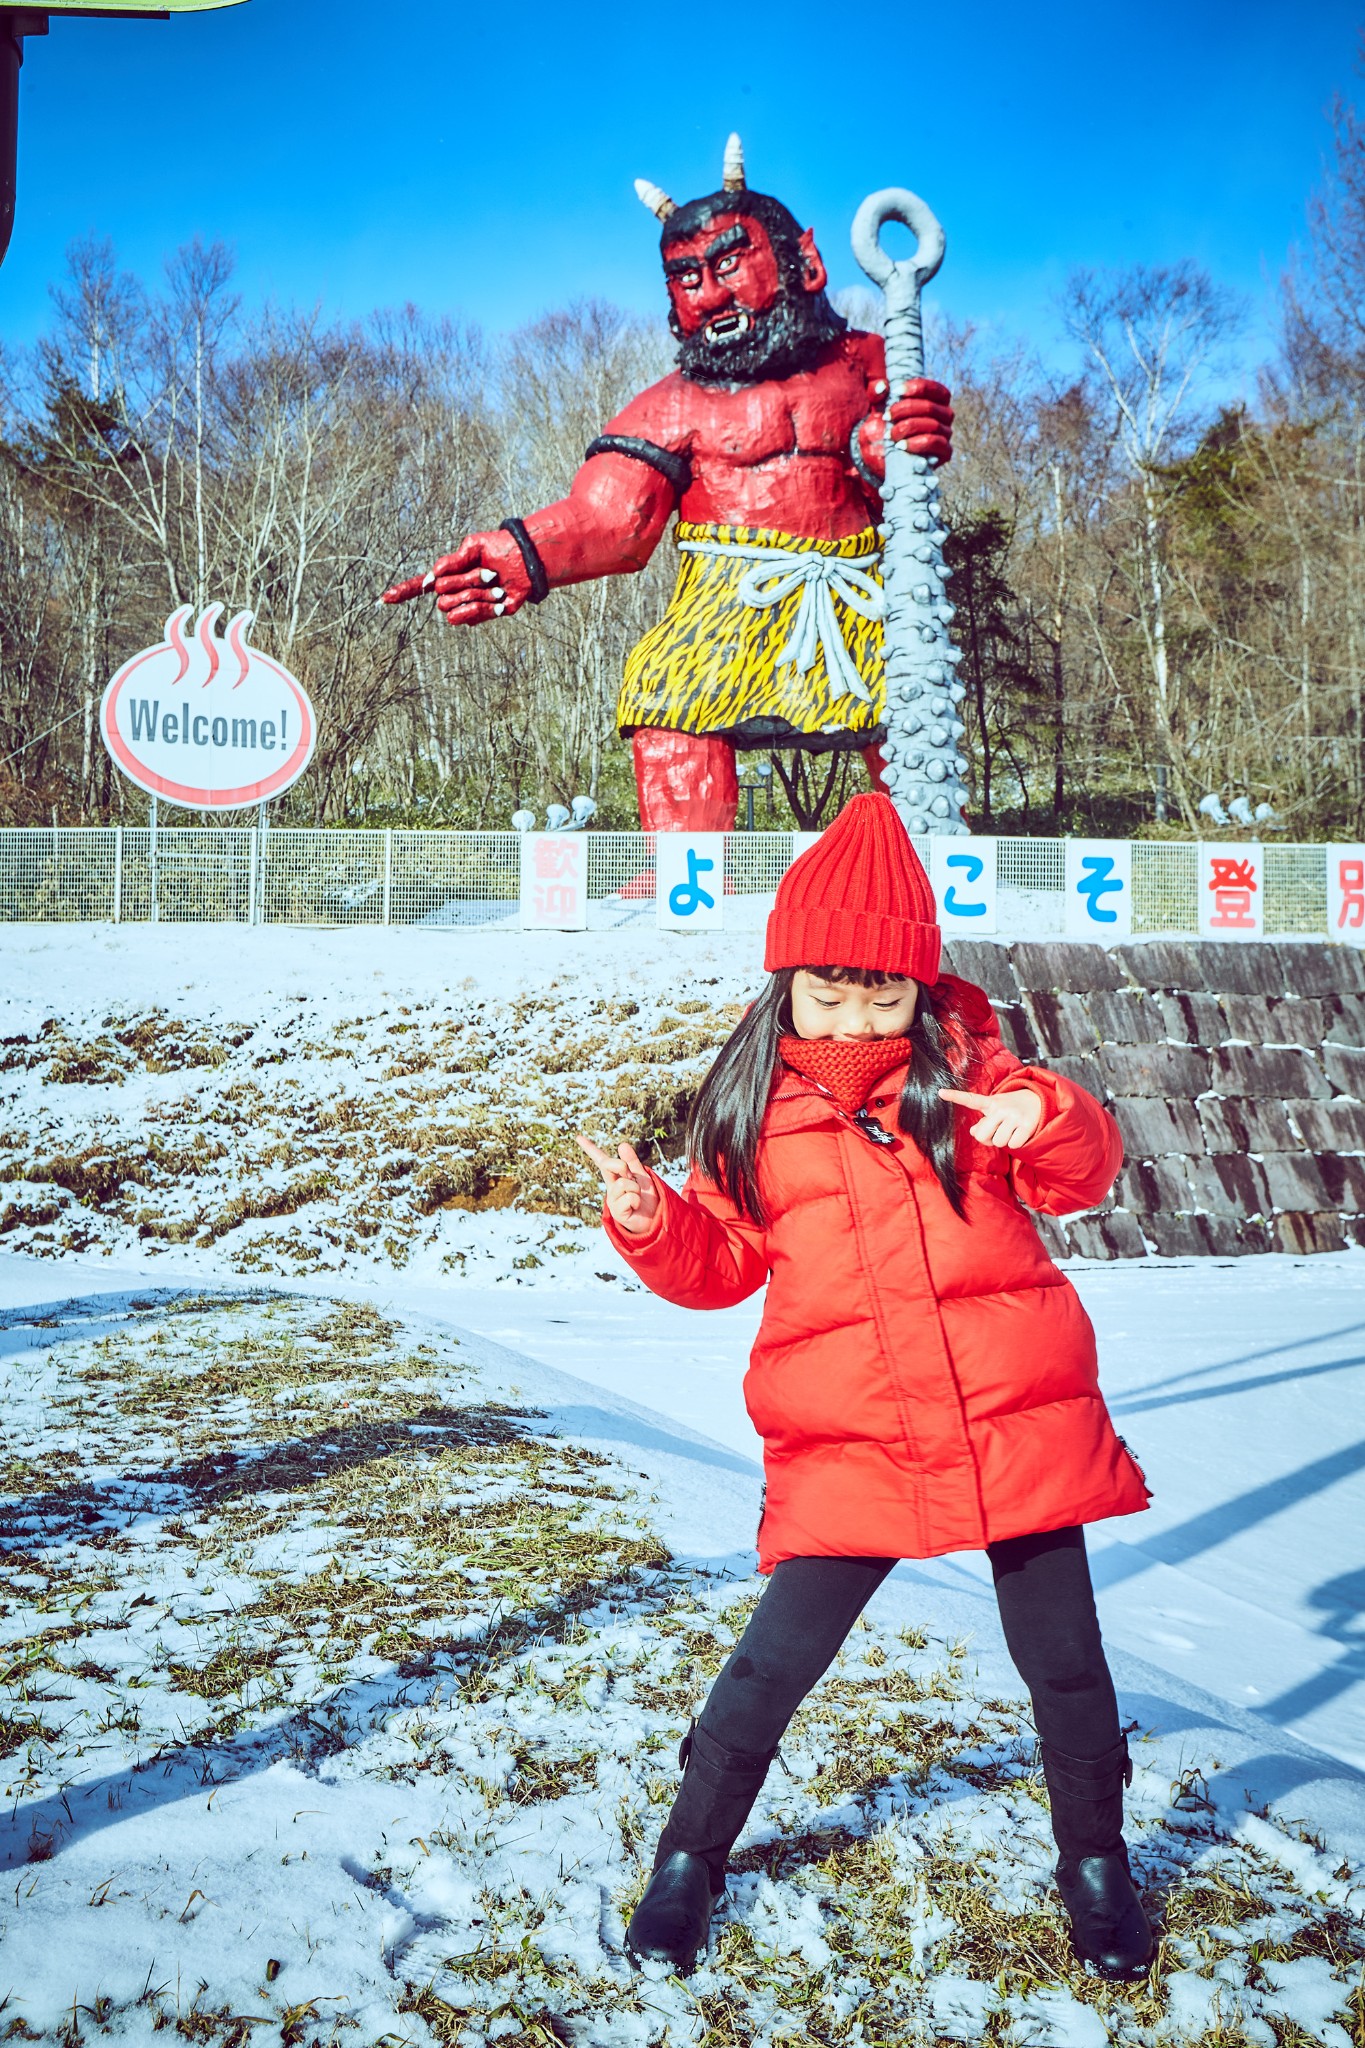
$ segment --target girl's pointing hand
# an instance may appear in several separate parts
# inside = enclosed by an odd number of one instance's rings
[[[630,1145],[621,1142],[616,1159],[580,1132],[576,1140],[600,1172],[606,1190],[605,1199],[608,1212],[618,1227],[630,1234],[644,1234],[649,1228],[661,1204],[655,1182]]]
[[[1043,1119],[1044,1105],[1037,1092],[1025,1086],[990,1096],[954,1089],[939,1089],[941,1098],[981,1114],[969,1134],[978,1141],[1008,1149],[1015,1149],[1027,1143],[1034,1135]]]

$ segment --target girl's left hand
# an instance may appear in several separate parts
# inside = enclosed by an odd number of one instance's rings
[[[1008,1149],[1015,1149],[1027,1143],[1036,1132],[1043,1119],[1045,1105],[1037,1092],[1025,1086],[988,1096],[961,1090],[939,1089],[940,1098],[981,1113],[978,1121],[971,1129],[970,1136],[981,1142]]]

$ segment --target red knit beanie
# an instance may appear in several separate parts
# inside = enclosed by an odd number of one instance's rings
[[[765,969],[831,965],[870,969],[931,984],[938,979],[942,944],[932,886],[891,799],[877,792],[854,796],[831,825],[790,867],[779,886],[766,929]]]

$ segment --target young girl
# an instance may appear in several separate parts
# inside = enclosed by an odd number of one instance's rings
[[[863,1606],[897,1561],[984,1546],[991,1562],[1007,1646],[1031,1696],[1060,1859],[1055,1873],[1080,1959],[1110,1979],[1144,1975],[1154,1946],[1122,1839],[1123,1786],[1132,1775],[1094,1608],[1082,1524],[1145,1508],[1148,1492],[1099,1395],[1093,1330],[1072,1286],[1049,1259],[1025,1208],[1066,1214],[1098,1203],[1118,1172],[1123,1148],[1112,1118],[1077,1085],[1019,1061],[1002,1045],[984,992],[939,970],[940,940],[931,886],[889,798],[861,794],[786,873],[767,927],[768,985],[729,1038],[699,1091],[688,1134],[692,1174],[679,1196],[621,1144],[617,1160],[583,1138],[606,1183],[604,1222],[615,1246],[653,1291],[684,1306],[727,1307],[771,1283],[745,1389],[749,1414],[764,1440],[766,1482],[758,1560],[770,1584],[682,1747],[683,1779],[627,1937],[632,1953],[691,1971],[725,1881],[725,1866],[794,1710],[830,1665]]]

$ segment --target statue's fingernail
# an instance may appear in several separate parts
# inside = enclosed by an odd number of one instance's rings
[[[430,590],[434,587],[436,579],[434,569],[425,576],[422,587],[424,591]]]
[[[887,391],[888,387],[886,380],[879,380],[873,385],[874,395],[882,395]]]
[[[502,616],[505,611],[505,604],[500,602],[495,604],[493,608],[495,616]]]
[[[496,572],[484,566],[480,571],[481,580],[486,584],[493,582],[495,579]]]
[[[505,591],[499,586],[494,588],[489,594],[493,600],[499,600],[505,598]]]

